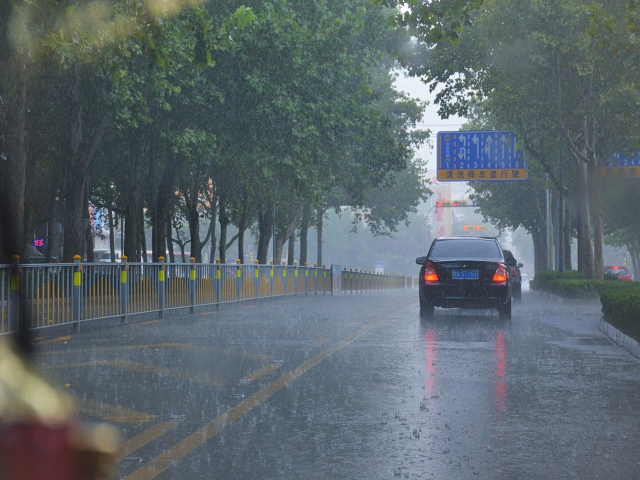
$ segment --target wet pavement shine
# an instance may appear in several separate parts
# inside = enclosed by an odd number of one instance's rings
[[[76,399],[84,419],[113,422],[120,429],[124,441],[119,459],[119,479],[230,479],[571,478],[640,478],[640,362],[605,337],[596,327],[601,314],[599,302],[556,303],[526,291],[510,322],[500,321],[494,311],[437,310],[433,320],[420,319],[416,290],[355,295],[314,296],[262,301],[191,315],[176,315],[161,320],[145,319],[125,325],[87,326],[80,332],[47,331],[38,338],[38,361],[57,384]]]

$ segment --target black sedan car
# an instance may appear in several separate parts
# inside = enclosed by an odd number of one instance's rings
[[[518,263],[511,251],[503,249],[503,253],[505,257],[505,261],[507,259],[510,272],[513,278],[512,295],[515,300],[520,301],[522,297],[522,280],[521,269],[524,265],[522,263]],[[512,257],[513,262],[508,261]]]
[[[433,316],[435,307],[476,309],[497,308],[500,318],[508,320],[511,316],[511,292],[513,280],[507,269],[516,261],[505,257],[498,241],[494,238],[468,237],[442,237],[434,240],[427,256],[417,258],[416,263],[422,265],[419,278],[419,295],[421,314],[428,317]]]

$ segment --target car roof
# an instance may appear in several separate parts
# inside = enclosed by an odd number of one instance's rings
[[[435,239],[436,241],[445,240],[489,240],[496,241],[498,240],[494,237],[485,237],[465,236],[447,236],[443,237],[438,237]]]

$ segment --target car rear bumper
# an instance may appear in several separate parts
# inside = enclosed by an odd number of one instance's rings
[[[468,309],[495,308],[508,302],[511,296],[511,287],[507,285],[456,285],[437,284],[433,285],[423,285],[421,291],[424,299],[438,307],[449,308],[464,308]]]

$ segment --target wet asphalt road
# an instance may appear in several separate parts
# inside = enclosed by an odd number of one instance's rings
[[[416,291],[355,295],[311,296],[225,307],[212,313],[174,316],[160,321],[142,319],[127,326],[88,326],[78,333],[49,330],[38,338],[39,361],[58,384],[77,399],[85,418],[115,422],[124,439],[119,478],[138,479],[219,479],[520,478],[640,478],[640,362],[607,340],[597,328],[600,307],[598,302],[559,304],[525,292],[521,304],[515,306],[512,322],[501,322],[494,312],[437,309],[434,320],[420,320]]]

